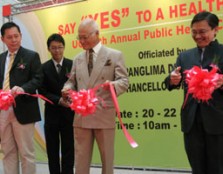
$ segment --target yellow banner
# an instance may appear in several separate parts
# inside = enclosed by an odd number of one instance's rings
[[[102,43],[110,47],[121,50],[124,53],[129,75],[130,83],[127,93],[119,97],[119,102],[121,111],[121,115],[127,129],[140,146],[135,149],[131,148],[123,135],[120,124],[117,119],[116,125],[115,166],[123,166],[149,168],[165,168],[186,169],[190,168],[185,154],[180,122],[180,109],[183,102],[183,95],[182,90],[168,91],[163,82],[164,79],[172,69],[177,57],[179,53],[185,50],[196,46],[191,37],[190,28],[191,18],[197,13],[203,10],[211,11],[218,15],[220,22],[219,32],[217,38],[222,44],[223,40],[223,2],[218,0],[187,0],[183,1],[173,0],[160,0],[156,1],[144,0],[108,0],[104,1],[98,0],[93,1],[88,1],[50,8],[14,16],[13,20],[21,26],[23,35],[23,45],[40,53],[42,62],[46,61],[50,56],[47,51],[46,42],[47,37],[53,33],[60,33],[65,39],[66,43],[65,56],[71,59],[82,50],[80,43],[76,38],[78,25],[85,18],[89,17],[94,19],[99,23],[101,39]],[[41,161],[47,161],[44,149],[44,137],[42,129],[43,121],[37,125],[36,139],[37,159]],[[95,150],[93,164],[100,164],[100,158],[96,147]]]

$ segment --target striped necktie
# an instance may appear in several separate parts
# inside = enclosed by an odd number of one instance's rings
[[[88,68],[89,75],[90,77],[93,67],[93,56],[94,50],[92,49],[89,50],[89,55]]]
[[[10,77],[9,79],[10,75],[10,72],[12,65],[14,61],[14,55],[12,52],[9,57],[10,58],[7,70],[5,77],[4,83],[3,86],[3,90],[6,91],[10,89]]]

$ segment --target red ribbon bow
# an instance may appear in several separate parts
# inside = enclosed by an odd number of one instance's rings
[[[98,88],[102,87],[105,91],[106,89],[110,90],[112,97],[116,110],[121,127],[124,134],[130,145],[134,148],[136,148],[138,145],[128,132],[124,125],[122,121],[117,99],[115,91],[113,85],[109,83],[105,83],[97,86],[95,88],[87,90],[81,90],[78,92],[70,90],[69,94],[70,94],[71,103],[70,105],[71,109],[75,111],[77,113],[83,115],[81,116],[86,116],[95,112],[96,108],[96,106],[99,102],[99,99],[96,97],[95,92]]]
[[[186,82],[188,85],[188,92],[187,92],[185,101],[183,107],[185,104],[189,94],[192,94],[193,98],[194,98],[203,102],[207,102],[208,100],[212,98],[212,94],[216,87],[217,83],[217,82],[222,75],[218,73],[217,74],[218,68],[218,67],[214,65],[212,65],[212,70],[210,71],[206,70],[208,69],[203,69],[197,66],[194,66],[192,69],[184,71],[184,72],[186,75]]]

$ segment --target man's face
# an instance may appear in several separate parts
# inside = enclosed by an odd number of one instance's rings
[[[196,43],[197,43],[198,47],[203,48],[209,45],[209,43],[213,41],[215,37],[215,36],[217,33],[217,27],[212,29],[208,24],[209,23],[205,20],[199,22],[197,22],[192,25],[191,32],[193,33],[191,33],[193,38]]]
[[[99,41],[99,37],[98,32],[94,30],[89,27],[80,27],[78,31],[78,39],[80,42],[83,48],[83,49],[88,50],[94,47]]]
[[[21,44],[22,35],[21,34],[16,27],[11,27],[13,28],[6,29],[5,32],[4,36],[1,37],[2,41],[5,43],[8,48],[8,49],[10,52],[14,52],[18,50],[20,48]]]
[[[50,45],[48,49],[51,54],[52,58],[59,63],[63,57],[64,51],[64,46],[61,42],[53,41],[50,43]]]

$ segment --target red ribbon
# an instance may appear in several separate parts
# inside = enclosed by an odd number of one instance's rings
[[[52,101],[40,94],[31,94],[23,92],[19,92],[21,93],[17,93],[17,95],[27,95],[33,97],[39,98],[48,102],[51,104],[54,104]]]
[[[13,95],[12,95],[10,90],[8,91],[6,91],[0,90],[0,110],[8,110],[9,107],[13,105],[15,106],[16,105],[15,100]],[[18,92],[20,93],[16,93],[16,95],[26,95],[38,98],[40,98],[52,104],[54,103],[45,97],[39,94],[31,94],[23,92]]]
[[[130,145],[134,148],[138,147],[138,144],[137,143],[131,136],[128,132],[124,125],[122,121],[119,107],[118,102],[114,88],[112,84],[110,82],[109,84],[110,90],[114,104],[117,112],[118,118],[122,128],[122,130],[124,134]]]
[[[97,86],[92,89],[86,90],[81,90],[78,92],[70,90],[69,94],[70,94],[71,101],[72,101],[70,105],[71,109],[75,111],[77,113],[83,115],[81,116],[86,116],[95,112],[96,108],[96,106],[101,100],[103,103],[103,99],[98,100],[98,99],[95,95],[95,91],[97,91],[97,89],[101,87],[105,90],[110,90],[114,104],[122,130],[124,134],[130,145],[134,148],[136,148],[138,145],[131,136],[128,132],[124,125],[122,121],[119,107],[115,91],[113,85],[110,83],[104,83],[106,84],[101,84]]]

